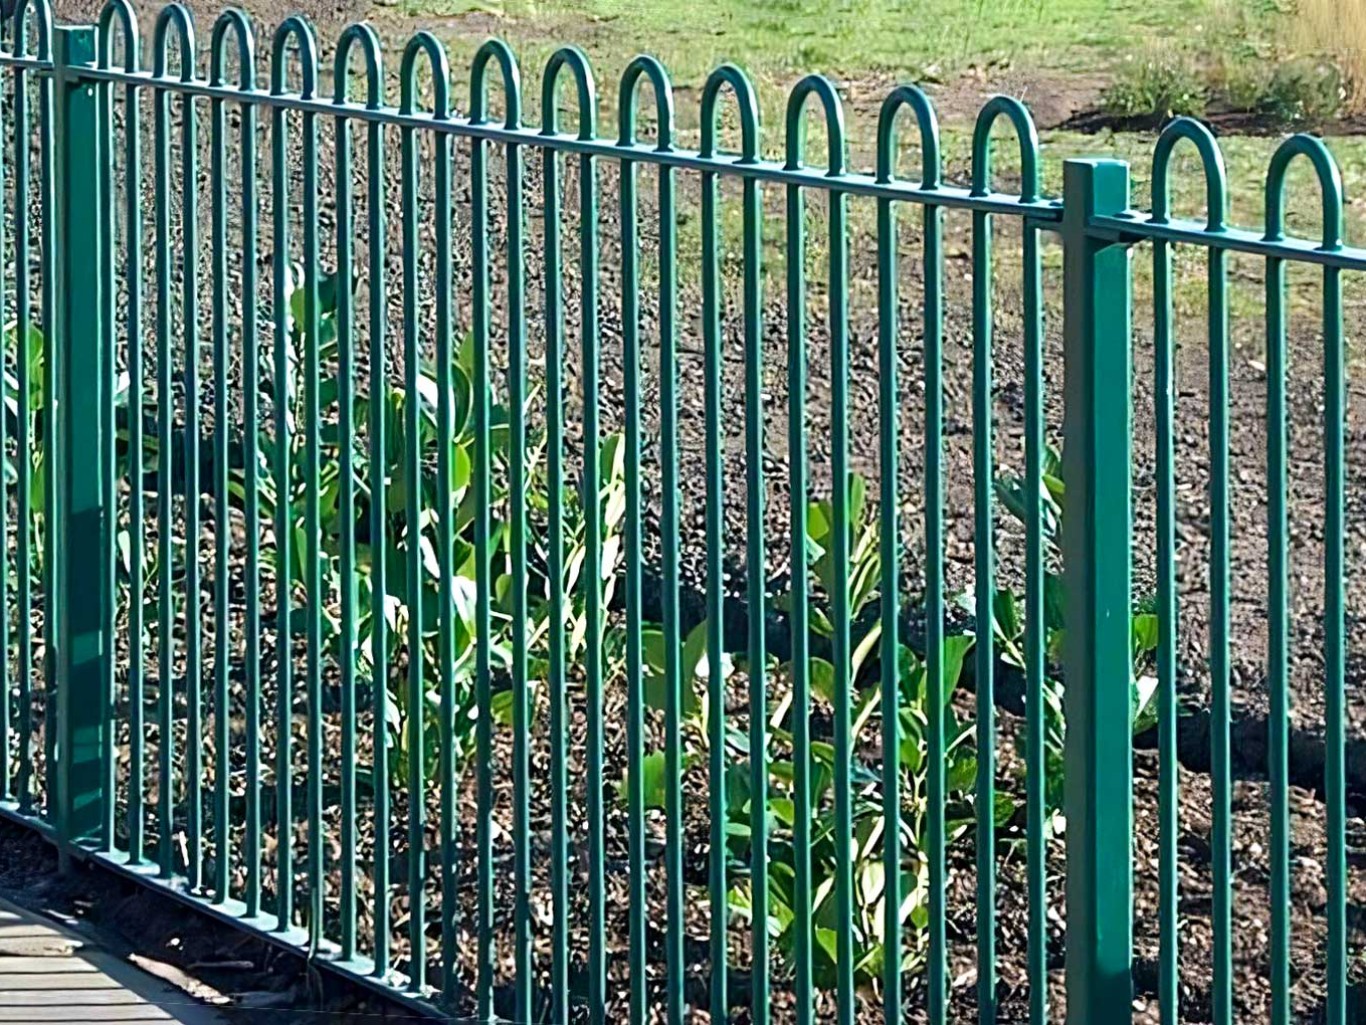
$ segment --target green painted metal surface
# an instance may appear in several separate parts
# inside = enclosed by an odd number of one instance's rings
[[[1066,663],[1068,669],[1066,778],[1090,780],[1088,786],[1069,786],[1066,793],[1068,882],[1067,1021],[1081,1023],[1127,1017],[1131,1009],[1132,903],[1132,788],[1131,711],[1127,674],[1113,671],[1128,663],[1131,646],[1131,396],[1130,253],[1120,240],[1092,235],[1089,222],[1097,215],[1125,211],[1129,200],[1128,167],[1120,162],[1071,160],[1065,163],[1065,366],[1064,474],[1070,488],[1063,529],[1064,559],[1068,569]]]
[[[596,81],[584,52],[561,48],[540,77],[540,125],[524,125],[521,73],[511,48],[492,40],[476,53],[463,115],[442,43],[420,32],[401,54],[394,107],[374,30],[352,25],[336,45],[330,99],[309,23],[291,17],[271,37],[267,75],[246,14],[225,12],[199,59],[190,15],[174,3],[157,16],[147,56],[132,6],[110,0],[95,27],[56,27],[46,0],[24,0],[0,61],[8,98],[0,107],[5,202],[11,203],[0,282],[15,314],[3,357],[16,394],[1,427],[17,459],[0,506],[9,570],[0,575],[0,809],[62,843],[405,1000],[486,1021],[689,1021],[700,1006],[714,1022],[1003,1019],[1002,957],[1020,956],[1032,1025],[1056,1018],[1049,985],[1063,984],[1070,1023],[1127,1019],[1133,996],[1132,544],[1156,547],[1157,1003],[1163,1022],[1181,1020],[1175,249],[1194,246],[1208,257],[1212,1020],[1231,1023],[1235,1008],[1229,254],[1266,260],[1271,1021],[1292,1019],[1287,267],[1321,267],[1324,352],[1325,1021],[1348,1021],[1346,379],[1341,272],[1366,270],[1366,252],[1343,244],[1343,185],[1325,144],[1299,135],[1280,146],[1267,173],[1265,231],[1230,228],[1220,148],[1196,121],[1172,122],[1154,148],[1152,212],[1131,211],[1127,164],[1068,160],[1060,199],[1041,192],[1042,150],[1025,106],[997,96],[977,116],[967,185],[946,182],[933,103],[911,84],[893,89],[878,114],[873,174],[851,170],[840,90],[818,74],[797,83],[784,110],[782,160],[764,156],[756,93],[741,69],[724,64],[701,86],[699,150],[682,147],[668,71],[640,56],[620,80],[615,137],[598,134]],[[1155,532],[1133,513],[1131,251],[1152,246]],[[971,395],[946,395],[946,216],[970,226]],[[1022,547],[1000,528],[1004,385],[1020,388]],[[1285,175],[1298,156],[1312,165],[1324,197],[1321,240],[1286,237]],[[954,991],[949,880],[971,863],[973,994]],[[1206,174],[1208,220],[1192,223],[1168,209],[1176,146],[1194,146]],[[970,500],[946,505],[946,450],[958,423],[971,428]],[[1018,272],[1020,367],[1004,361],[995,279]],[[1063,677],[1065,841],[1054,835],[1049,746]],[[1024,688],[1017,760],[996,746],[1002,684]],[[1062,311],[1061,401],[1047,396],[1046,298]],[[859,203],[876,212],[871,294],[850,245]],[[969,586],[950,581],[946,549],[955,522],[970,527]],[[1046,491],[1058,471],[1067,480],[1059,576]],[[1018,187],[992,180],[997,123],[1018,155]],[[1049,856],[1066,842],[1066,907],[1051,906]],[[1013,581],[1022,592],[1018,638],[998,624]],[[999,920],[1005,886],[1022,887],[1025,921]],[[876,408],[876,440],[850,437],[860,402]],[[1062,471],[1051,462],[1048,410],[1062,408]],[[1044,275],[1051,232],[1062,240],[1062,289]],[[878,329],[862,338],[850,317],[872,295]],[[905,133],[918,140],[919,176],[898,169]],[[1066,917],[1066,971],[1059,969],[1050,911]],[[1061,603],[1067,627],[1060,655],[1049,618]],[[958,692],[966,637],[974,696]],[[697,221],[697,255],[684,255],[684,227]],[[879,466],[867,495],[854,466]]]
[[[58,619],[57,712],[61,758],[57,763],[55,822],[64,857],[71,844],[92,840],[105,845],[114,838],[109,823],[113,719],[111,585],[106,551],[110,530],[105,482],[113,468],[105,465],[105,396],[110,386],[99,277],[89,271],[100,264],[103,195],[100,175],[91,176],[107,143],[98,128],[96,88],[68,71],[94,58],[94,32],[89,28],[61,28],[55,32],[54,59],[59,130],[56,135],[57,208],[59,321],[56,325],[62,438],[55,453],[61,469],[59,542],[62,553],[57,569],[53,611]]]

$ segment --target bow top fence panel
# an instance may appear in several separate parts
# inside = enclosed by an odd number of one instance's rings
[[[751,81],[727,64],[700,85],[698,130],[680,129],[669,74],[649,56],[630,63],[605,131],[588,56],[565,46],[526,89],[511,49],[486,42],[461,83],[436,36],[419,31],[389,64],[374,28],[347,27],[326,63],[309,23],[295,16],[261,39],[243,11],[222,13],[203,52],[187,9],[171,3],[146,27],[127,0],[109,0],[94,26],[57,25],[47,0],[21,0],[6,33],[2,119],[4,378],[0,700],[0,811],[60,845],[309,955],[316,964],[456,1021],[877,1022],[1347,1020],[1359,983],[1361,880],[1348,872],[1349,815],[1362,790],[1347,623],[1358,602],[1347,454],[1360,401],[1348,387],[1343,272],[1366,270],[1366,252],[1343,243],[1343,187],[1324,143],[1297,135],[1277,149],[1266,179],[1264,232],[1229,227],[1221,151],[1200,123],[1176,120],[1156,142],[1149,213],[1132,210],[1126,163],[1070,159],[1052,199],[1033,122],[1017,100],[990,99],[972,130],[966,185],[950,184],[932,101],[911,84],[890,91],[877,119],[870,174],[855,170],[838,88],[817,74],[795,84],[770,157]],[[1250,378],[1231,323],[1230,262],[1256,258],[1259,355]],[[1322,192],[1322,239],[1286,236],[1287,172],[1303,156]],[[1197,152],[1207,179],[1206,220],[1175,218],[1170,197],[1175,147]],[[1180,251],[1207,261],[1204,333],[1182,330]],[[1300,344],[1305,292],[1291,266],[1321,272],[1320,325]]]

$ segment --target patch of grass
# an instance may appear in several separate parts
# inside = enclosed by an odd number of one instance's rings
[[[1219,53],[1231,37],[1252,31],[1242,9],[1261,0],[1236,0],[1237,18],[1228,13],[1231,0],[701,0],[673,4],[650,0],[405,0],[400,9],[407,18],[441,18],[435,27],[449,45],[457,85],[464,85],[469,57],[488,34],[501,35],[516,47],[522,63],[527,119],[539,119],[539,74],[550,54],[567,40],[588,51],[597,74],[604,130],[615,126],[616,84],[625,65],[640,51],[662,59],[676,85],[679,127],[695,140],[698,118],[696,97],[709,72],[726,60],[742,65],[752,77],[759,95],[767,151],[777,154],[788,90],[803,73],[828,73],[839,82],[847,107],[873,111],[894,82],[946,83],[976,69],[983,74],[1005,67],[1052,76],[1108,70],[1125,54],[1158,38],[1179,53]],[[854,125],[851,113],[851,142],[872,138],[872,123]],[[1254,18],[1256,32],[1268,28]]]
[[[1366,107],[1366,5],[1357,0],[1297,0],[1294,8],[1291,36],[1292,45],[1300,52],[1329,58],[1341,74],[1344,97],[1350,109],[1359,111]]]
[[[1208,89],[1203,72],[1187,59],[1167,56],[1152,56],[1124,63],[1117,78],[1102,94],[1102,108],[1115,118],[1147,121],[1158,123],[1175,116],[1203,116],[1208,100]]]

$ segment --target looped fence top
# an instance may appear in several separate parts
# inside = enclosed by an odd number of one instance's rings
[[[180,82],[193,82],[196,70],[195,37],[192,18],[186,8],[179,3],[170,3],[161,10],[155,22],[152,41],[153,51],[153,76],[159,78],[167,77],[169,53],[169,34],[174,31],[179,50],[180,62]]]
[[[339,38],[334,59],[334,96],[338,105],[348,102],[349,63],[353,47],[359,46],[364,62],[366,81],[366,107],[373,110],[382,109],[384,84],[382,65],[382,49],[377,35],[369,23],[357,22],[348,26]]]
[[[547,62],[542,81],[542,134],[557,134],[558,114],[556,95],[559,77],[563,69],[567,68],[574,77],[579,111],[579,128],[578,137],[583,140],[593,140],[596,136],[596,116],[597,100],[595,83],[589,59],[582,50],[574,46],[566,46],[555,52]]]
[[[417,94],[417,63],[419,56],[426,55],[433,79],[433,117],[438,120],[446,119],[450,113],[449,85],[450,79],[449,61],[444,46],[431,32],[423,30],[412,36],[405,48],[400,65],[400,113],[404,115],[414,114]]]
[[[521,116],[521,83],[519,66],[514,53],[506,43],[497,39],[490,39],[481,46],[474,57],[471,68],[471,97],[470,122],[478,125],[484,122],[487,105],[487,89],[486,76],[488,63],[493,60],[498,62],[502,75],[505,107],[504,126],[510,129],[520,128]]]
[[[878,120],[876,174],[877,181],[884,184],[894,181],[897,155],[896,120],[901,108],[911,108],[919,130],[922,162],[921,185],[927,189],[939,188],[941,172],[941,163],[938,120],[932,103],[922,89],[913,85],[899,85],[887,96],[881,107]]]
[[[972,144],[971,194],[978,197],[989,195],[991,188],[993,146],[991,135],[996,122],[1003,117],[1009,120],[1015,132],[1020,150],[1021,184],[1020,199],[1030,204],[1039,200],[1039,143],[1036,128],[1028,109],[1016,98],[996,94],[980,110],[975,123]]]
[[[656,149],[662,153],[671,150],[674,127],[674,100],[671,82],[662,64],[655,57],[640,55],[633,59],[623,73],[619,93],[619,143],[625,147],[635,144],[636,108],[641,77],[648,78],[655,96],[658,138]]]
[[[236,41],[239,67],[239,85],[242,90],[253,89],[255,76],[255,37],[250,18],[245,12],[237,8],[227,8],[219,15],[212,30],[210,46],[210,82],[214,85],[223,85],[226,63],[226,44],[230,32]]]
[[[13,15],[14,34],[11,46],[13,55],[17,57],[24,57],[28,55],[27,44],[27,16],[31,10],[37,20],[38,35],[36,57],[41,60],[50,60],[52,56],[53,17],[50,0],[19,0]]]
[[[837,90],[825,76],[812,74],[803,78],[794,86],[788,100],[786,114],[786,167],[792,171],[804,167],[802,156],[805,139],[804,107],[808,97],[814,94],[819,98],[824,112],[828,143],[827,175],[831,177],[842,175],[845,169],[845,127],[843,109]]]
[[[271,93],[281,96],[286,90],[287,45],[292,37],[298,50],[301,73],[300,98],[313,99],[316,91],[318,57],[316,38],[310,23],[302,16],[294,15],[282,22],[274,34],[272,45],[271,70]]]
[[[1266,237],[1267,241],[1279,241],[1284,238],[1284,208],[1285,178],[1291,164],[1300,156],[1308,159],[1315,169],[1320,187],[1322,211],[1322,249],[1335,250],[1341,248],[1343,233],[1343,186],[1338,166],[1324,142],[1317,137],[1302,133],[1286,139],[1274,153],[1269,164],[1265,187]]]
[[[741,162],[750,163],[758,160],[759,134],[759,110],[756,95],[748,76],[738,66],[727,63],[716,68],[707,79],[701,95],[701,142],[700,155],[706,159],[715,156],[718,127],[718,102],[721,89],[729,85],[738,105],[741,134]]]
[[[97,62],[99,67],[108,68],[112,59],[113,29],[116,19],[122,31],[124,42],[124,71],[137,72],[140,66],[140,30],[136,13],[129,0],[107,0],[101,10],[97,24]]]
[[[1222,153],[1212,133],[1204,124],[1190,117],[1181,117],[1171,122],[1160,135],[1154,151],[1152,170],[1152,220],[1156,223],[1166,223],[1170,214],[1169,196],[1171,155],[1178,142],[1186,140],[1194,144],[1200,158],[1205,176],[1207,197],[1207,231],[1221,231],[1225,228],[1227,215],[1226,174]]]

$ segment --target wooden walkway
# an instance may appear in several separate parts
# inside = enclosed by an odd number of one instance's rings
[[[121,1023],[125,1024],[179,1022],[189,1025],[226,1025],[227,1019],[171,985],[94,946],[88,940],[0,899],[0,1023]]]

